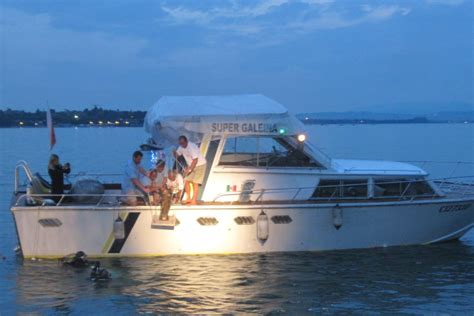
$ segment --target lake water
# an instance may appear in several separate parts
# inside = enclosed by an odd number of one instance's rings
[[[45,172],[49,153],[47,129],[0,129],[0,315],[27,312],[55,314],[105,313],[126,314],[142,312],[181,313],[331,313],[340,312],[429,313],[472,314],[474,310],[474,234],[472,230],[459,241],[436,245],[328,252],[249,255],[170,256],[146,259],[101,260],[102,264],[112,272],[113,279],[106,283],[94,283],[88,280],[89,271],[66,268],[53,261],[24,261],[13,253],[17,240],[9,208],[13,181],[14,166],[17,160],[26,159],[34,171]],[[309,126],[309,139],[333,157],[414,161],[474,162],[474,124],[433,125],[405,125]],[[71,128],[56,130],[58,143],[54,151],[72,164],[74,171],[120,173],[131,152],[148,136],[139,128]],[[433,177],[474,175],[472,165],[460,164],[452,174],[452,164],[442,163],[424,165]]]

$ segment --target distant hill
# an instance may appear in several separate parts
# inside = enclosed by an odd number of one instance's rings
[[[307,123],[325,123],[332,122],[336,123],[345,122],[356,123],[361,121],[368,122],[392,122],[396,123],[401,122],[411,122],[415,119],[421,122],[425,119],[427,123],[454,122],[474,122],[474,104],[459,102],[408,102],[404,103],[400,103],[364,106],[357,107],[361,111],[333,112],[316,112],[302,113],[297,116],[303,121]]]
[[[379,104],[368,106],[362,106],[357,108],[361,111],[377,113],[390,113],[420,115],[428,115],[433,113],[448,112],[474,112],[474,103],[460,102],[402,102],[404,103],[383,104]]]
[[[474,110],[472,111],[447,111],[424,114],[385,113],[373,112],[324,112],[302,113],[296,116],[306,124],[365,124],[388,123],[455,123],[474,122]]]

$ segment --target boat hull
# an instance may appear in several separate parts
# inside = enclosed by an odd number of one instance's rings
[[[27,258],[57,258],[82,250],[91,257],[132,257],[178,254],[211,254],[310,251],[381,247],[433,243],[459,238],[474,226],[474,200],[427,200],[429,201],[352,203],[335,204],[206,205],[190,207],[174,206],[170,211],[177,219],[177,226],[152,226],[152,218],[159,213],[159,209],[150,207],[92,208],[86,206],[66,207],[13,207],[12,210],[23,255]],[[115,238],[114,223],[119,215],[123,220],[124,238]],[[267,216],[267,226],[257,221],[261,213]],[[268,239],[261,239],[261,229],[267,229]],[[247,217],[243,222],[235,219],[239,217]]]

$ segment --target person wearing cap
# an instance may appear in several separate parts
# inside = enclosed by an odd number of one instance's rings
[[[180,145],[178,149],[174,151],[175,157],[184,156],[187,166],[184,172],[185,180],[185,190],[187,194],[187,200],[183,203],[191,205],[196,205],[199,192],[199,186],[203,183],[206,170],[207,161],[201,153],[198,146],[194,143],[188,141],[187,136],[181,135],[178,140]],[[192,197],[191,194],[191,186],[192,188]]]

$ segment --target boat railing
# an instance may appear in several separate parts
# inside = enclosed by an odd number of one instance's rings
[[[49,206],[84,205],[98,207],[105,205],[110,206],[115,206],[128,205],[124,201],[130,198],[135,198],[140,201],[139,205],[145,205],[150,206],[148,196],[141,194],[109,194],[103,193],[105,194],[21,194],[16,201],[15,206]]]
[[[21,179],[20,174],[20,172],[22,169],[27,178],[27,180],[31,182],[33,178],[33,175],[26,161],[25,160],[21,160],[16,163],[15,168],[14,187],[14,191],[15,193],[19,192],[19,191],[22,186],[21,182],[20,184]]]
[[[373,182],[369,180],[361,183],[351,183],[347,184],[342,181],[338,184],[334,185],[319,185],[315,187],[279,188],[269,188],[253,189],[221,193],[216,195],[213,200],[214,203],[227,198],[237,197],[237,201],[245,201],[255,203],[264,201],[264,198],[274,196],[280,194],[285,194],[286,200],[293,201],[297,200],[304,191],[311,193],[310,201],[317,201],[354,200],[377,200],[388,199],[402,201],[402,200],[429,199],[438,198],[447,195],[459,197],[474,197],[474,176],[464,176],[460,177],[452,177],[433,179],[415,179],[396,181],[381,181]],[[400,186],[400,190],[399,194],[387,194],[377,193],[383,186],[395,185]],[[434,189],[429,185],[430,191],[418,195],[416,186],[418,183],[427,185],[428,182],[435,183]],[[318,192],[329,192],[318,196]],[[357,192],[362,192],[362,194],[357,194]],[[307,200],[309,198],[305,198],[301,200]]]
[[[420,199],[431,199],[449,196],[457,198],[461,198],[465,197],[474,198],[474,176],[466,176],[462,177],[456,177],[435,179],[430,181],[436,184],[438,190],[433,190],[433,193],[417,194],[410,190],[410,186],[414,186],[418,183],[426,183],[427,179],[416,179],[404,181],[392,181],[376,182],[375,186],[392,185],[399,185],[403,189],[398,195],[380,195],[374,194],[373,196],[363,195],[354,195],[353,192],[357,192],[357,189],[361,189],[361,192],[367,192],[370,180],[365,183],[330,185],[322,185],[315,187],[281,188],[246,190],[222,193],[217,195],[212,202],[216,202],[225,197],[237,197],[238,201],[251,203],[255,204],[260,202],[269,201],[275,201],[279,199],[271,199],[271,195],[284,193],[290,197],[285,201],[297,201],[301,193],[305,191],[310,191],[312,195],[307,201],[324,201],[328,202],[335,201],[369,200],[374,201],[386,199],[402,201]],[[28,194],[27,193],[19,196],[14,206],[55,206],[86,205],[90,207],[111,206],[113,207],[126,206],[122,201],[134,196],[140,201],[139,205],[150,205],[146,195],[129,195],[112,193],[96,194]],[[317,190],[331,193],[331,194],[320,196],[314,195]],[[241,201],[243,197],[245,201]]]

